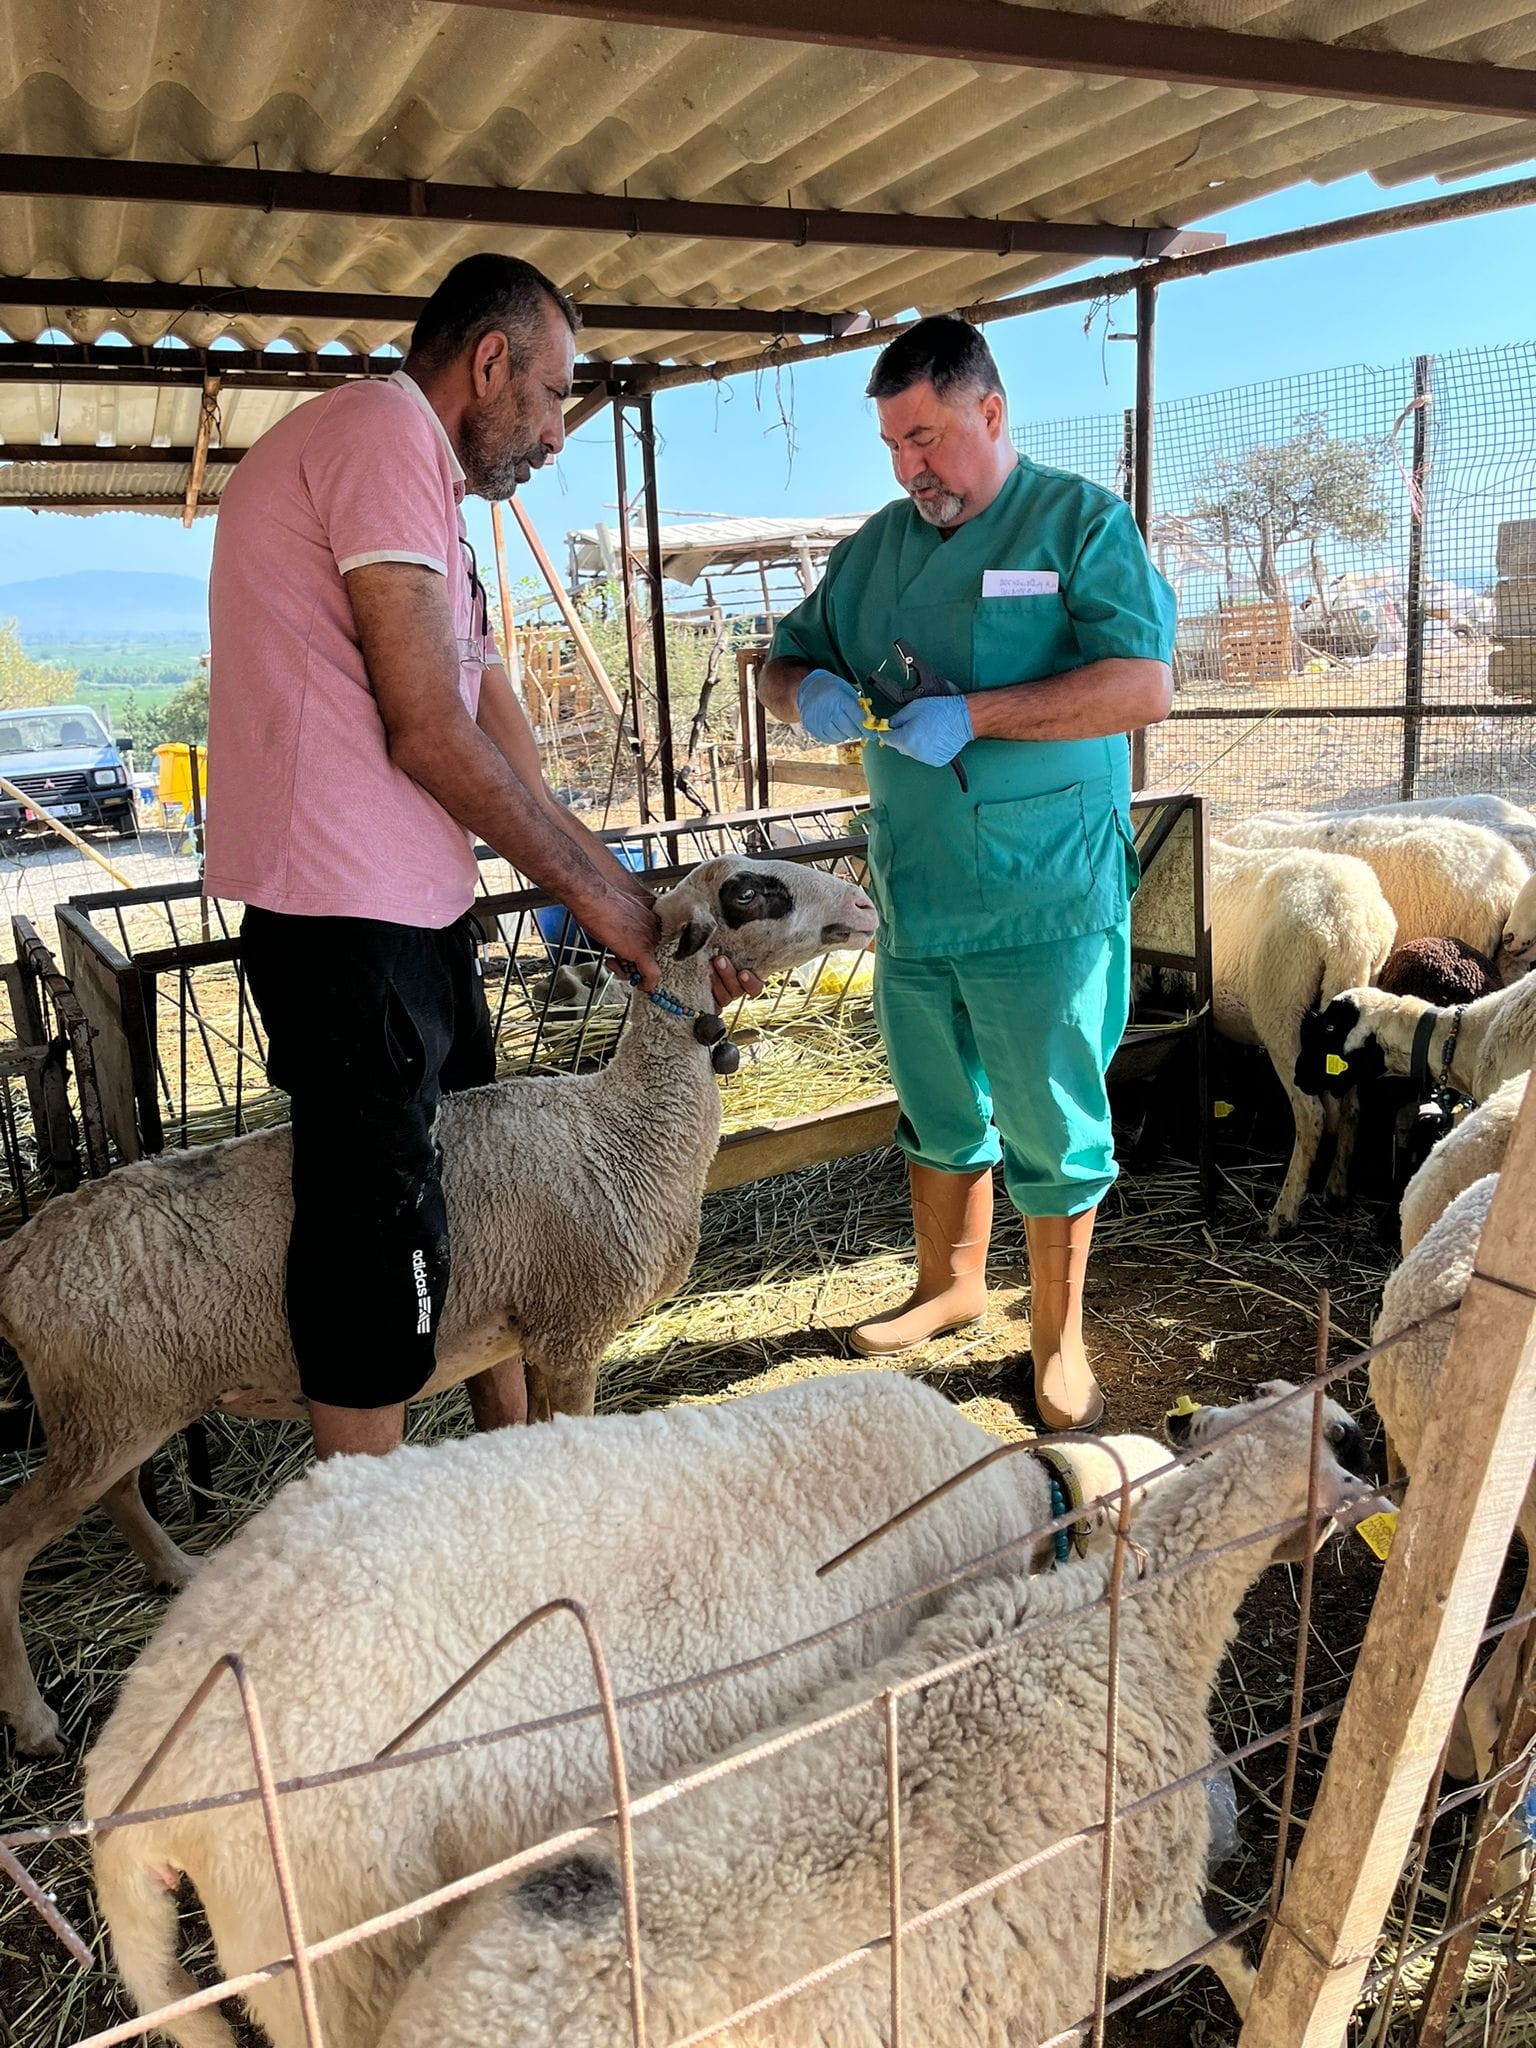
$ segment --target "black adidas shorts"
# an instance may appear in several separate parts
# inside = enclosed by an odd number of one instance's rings
[[[250,992],[268,1038],[268,1076],[292,1101],[294,1218],[287,1265],[287,1309],[301,1387],[310,1400],[359,1410],[404,1402],[424,1386],[434,1371],[436,1330],[447,1291],[451,1252],[434,1120],[442,1093],[484,1084],[495,1077],[494,1041],[479,974],[473,916],[437,930],[352,918],[294,916],[251,907],[242,922],[242,951]]]

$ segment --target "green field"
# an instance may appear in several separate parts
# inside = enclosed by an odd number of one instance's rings
[[[82,701],[109,699],[112,693],[133,690],[142,704],[158,701],[185,685],[198,671],[198,657],[205,651],[202,641],[189,637],[157,640],[143,638],[68,642],[27,639],[27,654],[73,673],[78,678],[78,694]]]

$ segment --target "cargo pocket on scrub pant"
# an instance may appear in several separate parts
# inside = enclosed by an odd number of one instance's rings
[[[1035,796],[978,803],[976,810],[976,861],[984,909],[1010,915],[1019,933],[1019,944],[1078,935],[1105,926],[1098,900],[1103,892],[1085,816],[1082,783]]]

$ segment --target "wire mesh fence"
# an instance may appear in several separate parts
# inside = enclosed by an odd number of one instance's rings
[[[1149,786],[1192,786],[1224,813],[1473,791],[1525,798],[1536,781],[1536,346],[1528,342],[1375,366],[1355,365],[1156,405],[1150,550],[1179,597],[1175,708],[1169,722],[1147,734]],[[1134,454],[1130,414],[1021,425],[1014,440],[1031,460],[1076,471],[1129,498]]]
[[[613,1683],[600,1618],[572,1599],[546,1600],[497,1636],[409,1719],[343,1765],[280,1776],[268,1748],[280,1673],[256,1686],[238,1652],[220,1658],[186,1702],[165,1702],[164,1732],[108,1813],[0,1834],[0,1878],[19,1888],[85,1972],[100,1968],[96,1948],[48,1897],[45,1861],[57,1847],[170,1822],[245,1825],[266,1842],[288,1944],[132,2020],[54,2038],[104,2048],[278,1979],[298,1978],[295,2039],[322,2040],[317,1974],[345,1950],[410,1928],[433,1956],[428,2017],[476,2018],[509,2042],[560,2039],[563,1939],[572,1936],[570,1999],[633,2048],[700,2048],[708,2040],[798,2043],[835,2018],[842,2038],[886,2045],[943,2040],[946,1998],[970,2003],[967,2038],[1038,2048],[1165,2037],[1150,2030],[1161,1994],[1202,1961],[1246,2004],[1253,1978],[1241,1948],[1275,1921],[1293,1845],[1351,1679],[1314,1608],[1319,1538],[1370,1504],[1329,1397],[1347,1393],[1371,1353],[1353,1352],[1289,1391],[1218,1413],[1159,1469],[1121,1477],[1097,1500],[1072,1499],[1007,1542],[914,1586],[895,1567],[890,1596],[817,1632],[722,1668],[682,1672],[626,1694]],[[1520,1722],[1504,1755],[1479,1783],[1448,1789],[1437,1771],[1351,2034],[1357,2048],[1437,2048],[1474,2039],[1511,2048],[1530,1994],[1532,1877],[1523,1814],[1531,1768],[1531,1728]],[[345,1835],[349,1799],[384,1781],[400,1829],[420,1825],[411,1780],[469,1796],[477,1756],[544,1774],[552,1737],[599,1723],[608,1790],[577,1820],[532,1841],[509,1832],[496,1854],[426,1859],[416,1890],[342,1926],[328,1926],[305,1858],[320,1820]],[[1213,1670],[1239,1597],[1277,1554],[1302,1558],[1293,1632],[1269,1698],[1241,1729],[1229,1715],[1205,1740],[1205,1621]],[[632,1788],[627,1750],[648,1710],[671,1705],[699,1717],[722,1684],[780,1668],[788,1715],[766,1711],[743,1747]],[[1236,1775],[1268,1841],[1221,1926],[1205,1917],[1212,1791]],[[575,1621],[586,1647],[589,1681],[566,1706],[528,1717],[502,1660],[518,1639]],[[233,1683],[238,1695],[238,1775],[188,1799],[161,1775],[211,1697]],[[857,1640],[876,1617],[897,1626],[897,1651],[809,1698],[788,1674],[810,1649]],[[1004,1445],[822,1562],[824,1578],[999,1462],[1038,1448]],[[678,1829],[714,1828],[700,1925],[676,1909]],[[1095,1554],[1043,1572],[1057,1539],[1103,1512],[1108,1530]],[[565,1930],[555,1867],[612,1880]],[[551,2003],[535,2018],[497,2008],[497,1979],[528,1980],[535,1967]],[[820,1827],[819,1784],[840,1855],[827,1865],[795,1858],[798,1833]],[[518,1906],[519,1881],[530,1897],[505,1960],[494,1931]],[[475,1686],[479,1710],[440,1721]],[[1533,1616],[1516,1612],[1489,1633],[1526,1628]],[[735,1967],[710,1977],[723,1943]]]

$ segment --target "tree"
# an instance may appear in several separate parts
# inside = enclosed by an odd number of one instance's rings
[[[0,620],[0,710],[74,702],[79,680],[74,672],[29,656],[22,644],[16,620]]]
[[[1190,518],[1200,535],[1229,549],[1239,544],[1248,556],[1261,592],[1275,601],[1285,596],[1284,550],[1306,544],[1309,568],[1323,623],[1331,620],[1322,542],[1327,535],[1355,545],[1384,541],[1389,528],[1380,446],[1367,441],[1339,439],[1330,434],[1326,411],[1299,415],[1289,439],[1276,445],[1258,445],[1237,456],[1217,456],[1195,484]]]

